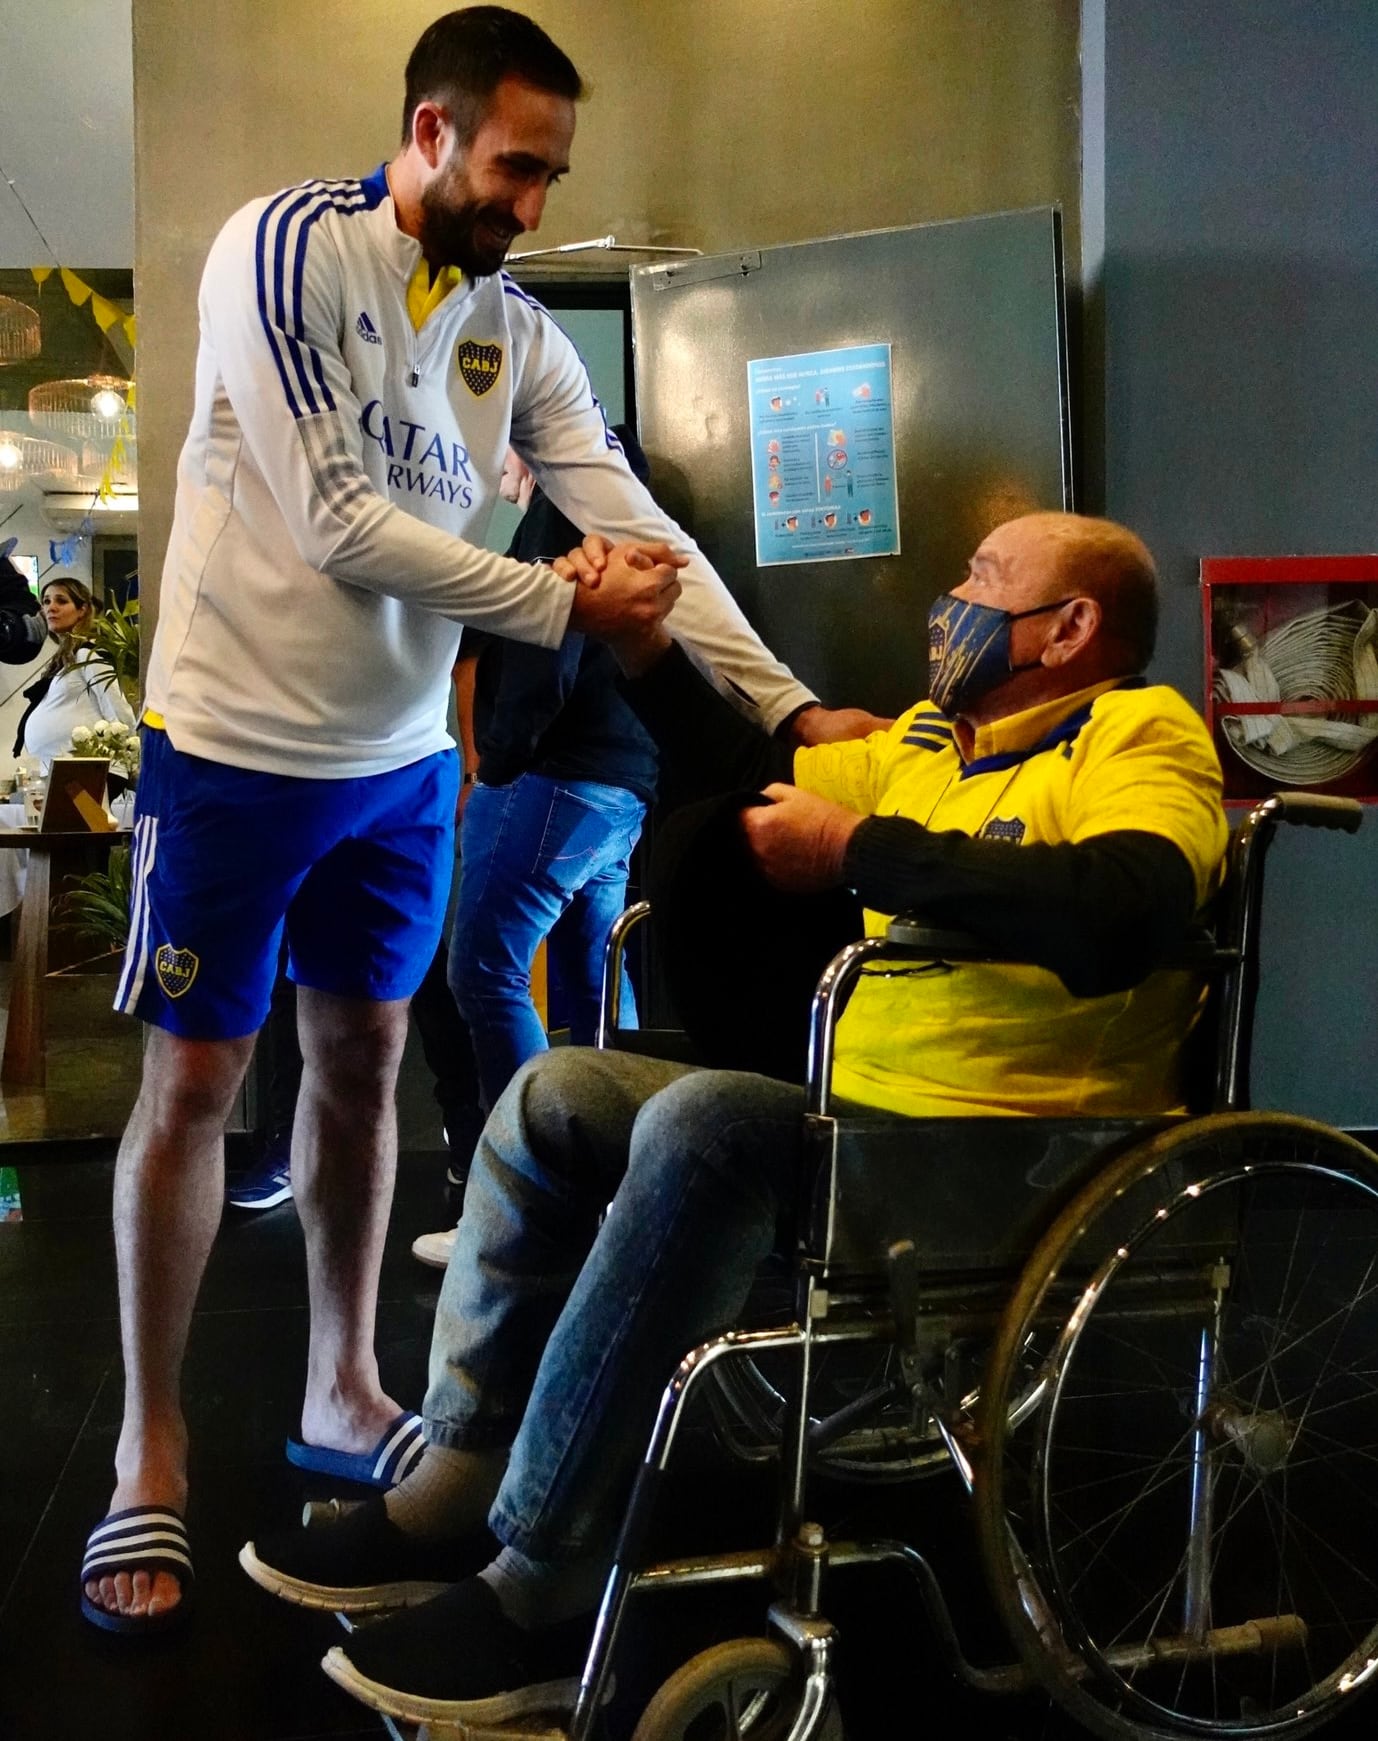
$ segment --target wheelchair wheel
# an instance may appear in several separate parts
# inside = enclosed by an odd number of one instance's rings
[[[1263,1114],[1225,1114],[1172,1127],[1123,1155],[1073,1201],[1037,1249],[1006,1312],[988,1368],[975,1496],[983,1556],[998,1605],[1031,1668],[1076,1718],[1102,1737],[1299,1735],[1350,1705],[1378,1666],[1378,1159],[1359,1144],[1311,1121]]]
[[[798,1657],[778,1639],[736,1639],[711,1647],[690,1660],[661,1686],[647,1707],[634,1732],[632,1741],[785,1741],[798,1712],[800,1679]],[[835,1704],[829,1708],[817,1733],[819,1741],[844,1741]]]

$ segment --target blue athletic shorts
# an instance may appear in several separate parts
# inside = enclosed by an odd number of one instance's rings
[[[452,869],[458,761],[452,749],[386,774],[334,780],[290,777],[235,768],[175,750],[163,730],[145,727],[133,833],[131,929],[115,1007],[187,1039],[230,1039],[254,1033],[266,1018],[285,929],[289,977],[298,984],[337,995],[383,1001],[410,997],[432,962],[442,931]]]

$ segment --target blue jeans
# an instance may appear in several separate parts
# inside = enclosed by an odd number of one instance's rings
[[[660,1393],[686,1350],[739,1321],[757,1266],[773,1247],[780,1205],[792,1206],[802,1138],[803,1089],[747,1073],[698,1070],[628,1053],[558,1049],[522,1067],[495,1107],[476,1151],[457,1239],[443,1282],[434,1328],[425,1415],[428,1440],[457,1449],[511,1448],[507,1471],[488,1521],[499,1539],[531,1557],[556,1560],[609,1551],[632,1474],[645,1449]]]
[[[630,858],[646,814],[643,800],[623,788],[595,782],[558,781],[528,772],[502,788],[478,784],[468,799],[463,817],[459,896],[451,935],[449,977],[456,1003],[470,1028],[485,1105],[492,1108],[519,1065],[548,1047],[546,1033],[530,997],[530,972],[539,943],[549,935],[551,966],[569,996],[572,1041],[589,1046],[595,1037],[605,947],[613,922],[624,908]],[[635,1003],[624,972],[622,1026],[635,1027]]]

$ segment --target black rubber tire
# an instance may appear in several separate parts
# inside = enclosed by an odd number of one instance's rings
[[[796,1716],[800,1675],[799,1658],[783,1641],[764,1638],[746,1638],[719,1643],[689,1660],[663,1684],[646,1707],[631,1741],[762,1741],[784,1741]],[[817,1741],[844,1741],[840,1719],[834,1703],[825,1714]],[[722,1727],[703,1727],[703,1720],[721,1711]],[[753,1716],[751,1702],[758,1697],[763,1701]],[[748,1701],[744,1710],[739,1703],[741,1695]]]
[[[1007,1308],[985,1371],[974,1499],[981,1552],[995,1603],[1031,1670],[1072,1716],[1105,1741],[1254,1736],[1293,1741],[1355,1698],[1335,1684],[1342,1666],[1378,1651],[1368,1589],[1343,1613],[1327,1590],[1334,1617],[1290,1580],[1302,1556],[1288,1534],[1308,1527],[1307,1554],[1317,1553],[1315,1529],[1290,1508],[1303,1495],[1325,1521],[1332,1502],[1325,1483],[1353,1476],[1339,1458],[1364,1455],[1378,1410],[1378,1369],[1339,1359],[1327,1325],[1336,1320],[1378,1359],[1371,1249],[1378,1226],[1378,1158],[1361,1144],[1311,1120],[1257,1112],[1231,1112],[1173,1125],[1123,1154],[1071,1201],[1035,1252]],[[1212,1579],[1249,1544],[1249,1610],[1210,1613],[1213,1627],[1276,1614],[1298,1614],[1307,1624],[1301,1671],[1297,1649],[1259,1649],[1188,1666],[1109,1663],[1110,1638],[1169,1637],[1185,1571],[1158,1578],[1177,1544],[1153,1535],[1147,1624],[1117,1635],[1104,1615],[1105,1540],[1121,1531],[1112,1556],[1127,1615],[1141,1592],[1119,1576],[1135,1557],[1134,1535],[1162,1509],[1186,1522],[1178,1484],[1193,1468],[1182,1444],[1219,1410],[1180,1396],[1182,1368],[1154,1356],[1166,1338],[1176,1352],[1200,1343],[1202,1312],[1218,1301],[1216,1383],[1247,1373],[1254,1397],[1204,1454],[1211,1484],[1233,1496],[1225,1519],[1206,1538]],[[1267,1416],[1287,1448],[1272,1465],[1240,1449],[1239,1421],[1251,1432]],[[1352,1500],[1355,1572],[1378,1593],[1378,1579],[1359,1566],[1378,1507],[1369,1516],[1360,1491]],[[1290,1394],[1309,1338],[1322,1362],[1294,1405],[1266,1408],[1259,1396]],[[1030,1573],[1055,1626],[1049,1641],[1026,1609],[1020,1581]],[[1235,1529],[1226,1554],[1225,1535],[1259,1494],[1271,1529]],[[1316,1328],[1298,1333],[1303,1287],[1321,1296]],[[1108,1421],[1126,1435],[1109,1450],[1089,1441],[1088,1424]],[[1314,1424],[1321,1384],[1333,1385],[1326,1435]],[[1291,1385],[1279,1390],[1270,1368],[1287,1356]],[[1351,1260],[1362,1286],[1351,1294],[1339,1259]],[[1081,1392],[1067,1381],[1073,1362],[1085,1353]],[[1197,1255],[1218,1239],[1222,1258],[1197,1267]],[[1286,1220],[1298,1193],[1313,1222]],[[1095,1502],[1086,1498],[1097,1470],[1111,1469]],[[1076,1471],[1059,1495],[1051,1491],[1056,1468]],[[1078,1576],[1068,1577],[1058,1543],[1068,1543]],[[1322,1287],[1355,1304],[1337,1314]],[[1067,1427],[1063,1451],[1055,1448],[1060,1414]],[[1068,1514],[1068,1496],[1085,1504],[1081,1515]],[[1304,1692],[1291,1690],[1290,1675],[1309,1680]],[[1125,1342],[1147,1351],[1136,1366]],[[1333,1246],[1318,1236],[1333,1226]]]

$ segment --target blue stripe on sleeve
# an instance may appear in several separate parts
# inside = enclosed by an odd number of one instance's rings
[[[285,398],[294,418],[300,418],[302,414],[294,396],[278,341],[278,334],[268,314],[265,264],[267,248],[267,231],[270,220],[287,195],[279,196],[266,207],[260,219],[256,234],[256,284],[259,315],[282,385]]]
[[[300,321],[296,321],[296,331],[289,325],[287,314],[285,267],[288,230],[293,217],[309,205],[318,195],[311,190],[302,194],[281,213],[276,231],[273,263],[274,313],[279,331],[283,334],[300,389],[305,414],[317,414],[319,410],[304,363],[299,335]]]
[[[322,203],[303,219],[298,230],[292,282],[292,305],[294,309],[299,344],[302,328],[302,293],[305,263],[310,229],[319,219],[331,210],[348,211],[352,209],[367,209],[358,204],[362,195],[358,184],[345,184],[355,190],[353,194],[328,192]],[[319,353],[314,347],[301,346],[309,357],[314,375],[320,391],[317,409],[335,410],[335,402],[326,382]]]
[[[367,184],[350,181],[328,183],[318,180],[285,190],[270,203],[260,219],[256,244],[256,268],[259,311],[289,407],[295,419],[335,409],[318,350],[305,341],[302,314],[304,269],[311,226],[332,210],[344,214],[375,209],[387,195],[386,181],[377,171]],[[289,292],[286,268],[288,236],[294,217],[306,212],[298,227]],[[267,268],[270,249],[272,256],[272,303],[270,311]]]

